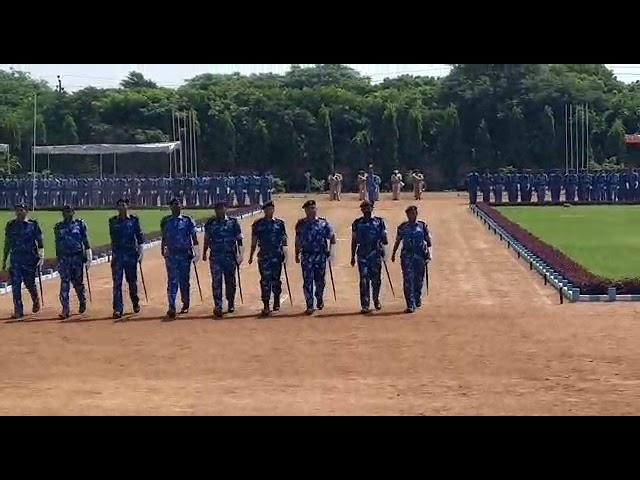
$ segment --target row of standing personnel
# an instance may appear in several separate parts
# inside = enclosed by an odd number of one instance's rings
[[[60,207],[67,204],[83,207],[111,207],[119,198],[128,198],[136,206],[154,207],[165,205],[173,198],[178,197],[184,199],[184,205],[191,207],[211,207],[216,203],[222,201],[239,206],[250,205],[258,205],[270,201],[274,187],[274,178],[270,175],[234,175],[228,174],[223,176],[179,177],[170,178],[158,177],[111,176],[103,178],[50,176],[37,178],[34,185],[32,178],[27,176],[11,176],[0,178],[0,208],[9,208],[19,203],[33,204],[35,195],[35,207],[40,208]]]
[[[379,175],[375,174],[371,166],[369,173],[362,169],[358,173],[356,181],[360,200],[374,203],[379,200],[380,194],[381,179]],[[340,201],[343,187],[343,176],[339,172],[334,171],[328,177],[329,192],[330,200],[335,201]],[[415,170],[410,173],[410,180],[413,186],[414,196],[415,200],[421,200],[423,192],[425,188],[425,176],[419,171]],[[400,200],[401,192],[405,185],[403,176],[399,170],[394,170],[390,178],[390,182],[393,200]]]
[[[181,212],[182,202],[173,198],[170,202],[171,214],[161,220],[162,241],[161,248],[167,272],[168,320],[189,312],[191,270],[200,260],[209,261],[211,276],[215,318],[223,318],[223,289],[227,302],[227,313],[235,312],[236,277],[244,260],[243,236],[237,219],[228,216],[226,203],[220,201],[215,207],[215,215],[204,225],[204,245],[201,256],[195,221]],[[315,200],[304,202],[305,217],[300,219],[295,225],[295,262],[301,266],[307,315],[323,309],[326,271],[335,261],[336,237],[332,226],[325,218],[319,217]],[[38,313],[41,304],[35,282],[44,261],[44,247],[42,231],[37,221],[29,218],[26,204],[17,204],[15,212],[17,217],[6,224],[3,270],[9,262],[14,306],[13,319],[20,320],[24,315],[21,287],[23,282],[32,298],[33,312]],[[138,265],[142,273],[144,235],[138,218],[128,213],[129,201],[122,199],[117,202],[118,214],[109,219],[112,255],[111,264],[113,287],[113,317],[117,322],[123,318],[124,312],[122,289],[123,277],[127,281],[134,314],[141,310],[138,292]],[[361,204],[362,217],[356,219],[352,224],[351,266],[359,265],[361,313],[371,312],[371,300],[375,309],[381,310],[382,267],[388,256],[388,241],[386,225],[382,218],[373,216],[373,203],[365,201]],[[263,317],[279,310],[282,293],[282,270],[286,271],[288,255],[288,241],[285,222],[275,217],[275,204],[268,201],[263,207],[264,217],[253,223],[249,263],[253,264],[257,249]],[[84,279],[93,258],[87,226],[83,220],[75,218],[73,207],[65,206],[62,211],[63,220],[54,227],[56,254],[61,282],[59,299],[62,307],[59,317],[64,320],[71,317],[69,296],[70,286],[74,286],[79,302],[79,314],[87,310],[87,300]],[[418,208],[413,206],[406,210],[407,220],[398,226],[396,239],[390,259],[395,263],[398,249],[402,245],[400,256],[407,313],[412,313],[421,306],[426,268],[433,257],[432,238],[426,223],[418,219]],[[178,314],[176,298],[179,290],[182,304]]]
[[[504,203],[505,199],[510,203],[532,203],[534,192],[538,203],[545,203],[549,192],[551,202],[557,203],[563,200],[567,202],[640,202],[640,175],[636,169],[630,169],[623,172],[604,172],[590,173],[586,171],[562,173],[559,169],[549,173],[543,172],[534,173],[526,172],[509,174],[497,173],[492,174],[487,172],[481,174],[474,172],[468,174],[466,181],[470,203],[475,205],[481,192],[483,202],[491,202],[491,195],[496,203]]]

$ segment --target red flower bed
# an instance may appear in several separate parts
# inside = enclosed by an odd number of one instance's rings
[[[484,203],[480,203],[476,206],[517,241],[534,255],[538,257],[576,287],[580,289],[582,295],[606,295],[609,287],[615,287],[618,295],[631,294],[640,294],[640,278],[628,279],[617,281],[598,276],[590,272],[560,251],[541,240],[527,231],[519,225],[513,222],[492,207]]]

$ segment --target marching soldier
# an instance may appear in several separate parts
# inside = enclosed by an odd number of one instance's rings
[[[8,255],[10,257],[9,270],[11,281],[14,308],[13,319],[21,319],[24,315],[21,290],[23,282],[32,298],[32,312],[37,313],[40,309],[40,301],[36,287],[35,279],[38,270],[42,267],[44,260],[44,249],[42,233],[37,220],[27,218],[28,212],[27,206],[22,202],[15,206],[15,219],[8,222],[5,229],[5,242],[2,268],[6,271]]]
[[[218,202],[215,206],[215,216],[208,220],[205,226],[205,234],[202,260],[207,262],[207,250],[211,250],[210,261],[209,259],[212,281],[212,286],[214,302],[214,317],[218,319],[223,318],[223,289],[222,284],[224,279],[226,297],[228,304],[228,313],[233,313],[235,309],[236,283],[236,271],[243,262],[244,258],[243,236],[237,219],[226,216],[227,207],[225,202]]]
[[[259,245],[258,262],[260,277],[261,296],[264,307],[262,311],[262,316],[267,317],[271,312],[270,302],[273,294],[273,311],[279,312],[282,289],[281,277],[283,264],[286,264],[288,256],[287,251],[287,237],[285,224],[283,220],[274,218],[275,204],[271,201],[263,204],[264,217],[256,221],[252,226],[252,239],[249,260],[249,264],[252,264],[256,249]]]
[[[405,297],[407,308],[404,313],[414,313],[416,309],[421,307],[422,301],[422,292],[425,276],[425,268],[433,258],[431,234],[425,222],[417,220],[418,210],[416,206],[411,206],[406,209],[407,221],[401,224],[398,228],[396,241],[393,248],[392,262],[396,262],[396,254],[399,247],[402,242],[401,263]]]
[[[80,219],[74,219],[74,211],[71,206],[65,205],[62,210],[63,221],[56,224],[54,228],[54,233],[59,276],[61,281],[59,298],[62,308],[59,318],[63,320],[70,318],[70,285],[73,285],[79,301],[79,313],[83,314],[87,307],[84,280],[84,267],[89,268],[93,257],[88,238],[88,231],[86,223]]]
[[[128,284],[130,297],[134,313],[140,313],[137,279],[137,269],[138,263],[142,262],[144,252],[143,248],[144,238],[138,216],[128,214],[129,199],[119,199],[117,203],[118,215],[109,218],[109,229],[111,241],[112,257],[111,264],[113,284],[113,318],[117,321],[122,320],[124,307],[123,303],[122,290],[123,274]]]
[[[363,216],[355,220],[352,225],[351,260],[351,266],[354,267],[356,263],[356,254],[360,280],[360,289],[361,313],[366,314],[370,312],[371,295],[376,310],[381,310],[382,306],[379,299],[381,286],[382,262],[386,255],[386,247],[388,243],[386,228],[383,218],[372,216],[373,206],[371,202],[365,201],[360,205]]]
[[[177,314],[176,303],[177,292],[179,288],[182,304],[180,314],[188,313],[190,306],[190,291],[191,263],[196,264],[200,259],[200,254],[195,221],[189,216],[180,214],[182,208],[180,199],[173,198],[170,202],[171,214],[163,218],[160,225],[162,236],[161,251],[164,258],[167,271],[168,283],[167,289],[168,305],[167,318],[171,320],[175,319]]]
[[[315,200],[309,200],[302,205],[306,216],[298,221],[295,228],[296,233],[295,254],[296,263],[300,263],[302,267],[303,287],[307,309],[305,314],[310,315],[314,313],[314,292],[316,301],[316,308],[321,311],[324,306],[324,299],[325,277],[327,265],[327,261],[333,263],[335,259],[336,238],[332,227],[326,219],[317,216],[317,209]]]

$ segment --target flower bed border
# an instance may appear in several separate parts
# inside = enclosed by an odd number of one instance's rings
[[[592,273],[563,253],[530,233],[516,223],[511,221],[491,206],[485,203],[471,205],[469,209],[497,235],[507,243],[508,248],[513,247],[519,258],[523,257],[529,262],[531,270],[536,269],[542,276],[546,284],[550,283],[559,291],[561,302],[563,297],[573,301],[640,301],[640,278],[615,281],[598,276]]]

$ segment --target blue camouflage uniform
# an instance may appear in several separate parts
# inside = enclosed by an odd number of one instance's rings
[[[62,306],[63,314],[69,315],[70,311],[69,300],[70,284],[72,284],[77,294],[81,308],[86,305],[85,287],[83,282],[84,276],[83,268],[86,261],[85,252],[88,242],[88,238],[87,227],[84,221],[80,219],[73,219],[68,222],[63,221],[56,224],[54,228],[54,232],[56,251],[56,255],[58,262],[58,270],[61,281],[59,298]]]
[[[316,304],[320,309],[324,304],[325,277],[328,257],[328,248],[327,243],[334,235],[333,229],[326,219],[318,217],[311,220],[305,218],[298,221],[295,228],[296,234],[296,250],[301,253],[301,262],[303,281],[303,288],[307,309],[313,309],[314,303],[314,285],[315,289]]]
[[[248,187],[247,186],[247,176],[238,176],[235,180],[234,188],[237,202],[237,206],[246,206],[246,197],[245,191]]]
[[[228,217],[219,219],[213,216],[205,225],[205,231],[210,251],[210,267],[212,279],[212,286],[215,309],[222,309],[223,305],[222,293],[223,295],[222,283],[224,278],[226,298],[230,307],[234,306],[236,293],[236,278],[238,242],[242,242],[241,228],[237,219]]]
[[[10,274],[14,307],[14,311],[17,316],[22,316],[24,312],[21,291],[23,282],[32,298],[34,305],[40,305],[35,280],[38,261],[38,247],[42,245],[43,240],[41,228],[36,220],[27,219],[23,222],[17,219],[7,222],[5,230],[5,250],[10,254]]]
[[[169,309],[176,311],[176,297],[179,288],[184,310],[190,307],[190,287],[191,265],[193,258],[193,246],[192,239],[196,232],[196,224],[190,216],[182,215],[176,216],[170,215],[163,218],[161,222],[161,228],[165,262],[168,280],[167,292]]]
[[[493,176],[493,184],[494,198],[496,203],[503,203],[503,196],[505,181],[505,177],[502,173],[498,173]]]
[[[532,199],[532,179],[530,174],[525,172],[525,173],[520,174],[519,178],[520,192],[521,201],[524,203],[530,203]]]
[[[359,273],[360,301],[362,309],[369,309],[371,298],[372,296],[375,304],[379,303],[381,285],[383,250],[383,243],[387,243],[386,230],[386,226],[382,218],[373,216],[368,219],[364,216],[355,220],[352,225],[352,233],[355,239],[357,246],[357,261]]]
[[[548,176],[544,173],[539,173],[535,179],[535,185],[537,198],[537,202],[540,204],[544,203],[546,199],[546,193],[548,181]]]
[[[404,292],[407,308],[414,309],[421,306],[422,290],[424,284],[426,263],[428,252],[427,248],[431,246],[431,237],[426,223],[422,221],[418,221],[411,223],[407,221],[398,226],[397,239],[402,240],[401,265],[403,278]]]
[[[472,172],[467,175],[467,187],[469,195],[469,203],[474,206],[477,202],[477,199],[479,183],[479,176],[477,172]]]
[[[560,203],[560,198],[563,180],[562,176],[556,170],[549,175],[549,187],[551,194],[551,199],[552,203]]]
[[[480,187],[483,196],[482,201],[486,203],[491,203],[490,193],[491,195],[491,187],[492,177],[489,173],[485,173],[480,176]]]
[[[258,264],[260,276],[261,297],[262,301],[265,305],[269,304],[272,293],[277,306],[279,305],[282,289],[281,275],[284,258],[283,248],[287,243],[287,237],[285,224],[283,220],[275,218],[272,219],[262,218],[254,222],[252,226],[252,237],[256,239],[259,247],[258,258]]]
[[[111,240],[112,256],[111,262],[113,285],[113,312],[123,313],[122,283],[124,274],[129,287],[130,298],[135,308],[139,303],[137,280],[138,246],[144,244],[144,238],[138,217],[132,214],[124,218],[117,215],[109,219],[109,228]]]
[[[579,180],[577,173],[570,173],[565,175],[564,179],[565,195],[565,201],[570,202],[574,202],[576,197],[576,191]]]
[[[507,177],[507,184],[506,182],[508,199],[509,203],[513,204],[518,203],[519,191],[519,176],[516,174],[508,174]]]
[[[270,194],[271,186],[270,177],[264,174],[260,179],[260,193],[263,204],[271,201],[271,192]]]
[[[608,175],[608,182],[609,186],[608,193],[608,200],[611,202],[618,202],[618,196],[619,188],[620,176],[617,172],[613,172]]]

